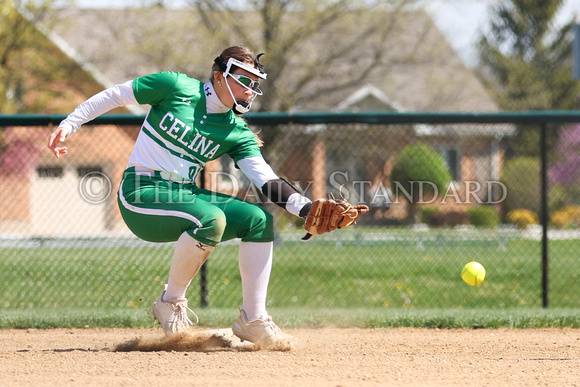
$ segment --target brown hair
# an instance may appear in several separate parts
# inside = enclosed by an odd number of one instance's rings
[[[257,68],[257,66],[254,53],[248,48],[244,46],[234,46],[224,49],[219,57],[223,61],[224,65],[231,57],[241,62],[247,63],[252,65]],[[216,71],[224,71],[220,68],[220,64],[214,61],[212,68],[212,73],[209,79],[213,80],[213,73]]]

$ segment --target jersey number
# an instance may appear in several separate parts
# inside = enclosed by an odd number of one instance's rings
[[[201,169],[201,167],[199,164],[195,164],[189,168],[189,179],[193,180],[191,181],[194,182],[195,182],[196,179],[198,174]]]

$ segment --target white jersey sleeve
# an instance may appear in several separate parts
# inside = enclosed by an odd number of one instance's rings
[[[237,164],[247,177],[260,189],[263,187],[266,182],[272,180],[279,179],[278,175],[277,175],[266,161],[261,157],[255,157],[243,158]]]
[[[59,124],[59,127],[65,127],[69,129],[70,133],[76,132],[82,125],[115,108],[138,103],[135,97],[132,86],[133,81],[131,80],[121,84],[117,84],[98,93],[91,97],[81,104]]]

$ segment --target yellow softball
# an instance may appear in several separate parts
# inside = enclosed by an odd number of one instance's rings
[[[462,279],[469,285],[474,286],[480,286],[484,279],[486,274],[485,268],[479,263],[474,261],[466,264],[463,268],[461,275]]]

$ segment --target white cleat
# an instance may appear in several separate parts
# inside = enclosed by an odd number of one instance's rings
[[[162,327],[167,336],[171,336],[186,331],[191,326],[197,324],[199,320],[196,314],[192,310],[188,308],[188,302],[186,298],[175,298],[168,301],[164,301],[163,298],[165,291],[164,291],[161,296],[153,305],[152,311],[154,317]],[[187,314],[188,309],[195,316],[196,320],[195,324],[190,320]]]
[[[263,348],[267,348],[279,343],[282,338],[282,333],[280,328],[275,324],[270,316],[266,316],[265,318],[248,321],[245,311],[240,307],[240,317],[237,319],[232,328],[233,333],[243,342],[245,340],[253,343]]]

